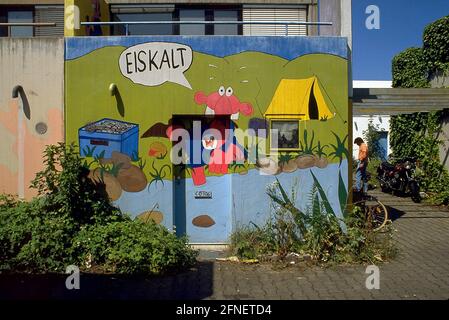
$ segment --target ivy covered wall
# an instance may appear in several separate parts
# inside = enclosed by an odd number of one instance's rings
[[[422,172],[421,181],[421,189],[429,193],[434,203],[441,204],[449,204],[449,176],[447,171],[441,163],[440,158],[440,150],[442,129],[448,114],[447,110],[442,111],[393,116],[390,123],[391,145],[395,157],[415,156],[420,160]],[[425,28],[423,36],[423,48],[408,48],[394,57],[392,62],[393,82],[393,87],[400,88],[423,88],[430,87],[430,79],[435,73],[447,75],[449,70],[449,15],[432,23]]]

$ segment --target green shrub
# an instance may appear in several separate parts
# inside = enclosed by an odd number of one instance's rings
[[[32,182],[32,187],[37,189],[42,201],[42,211],[48,214],[61,215],[65,215],[72,220],[76,228],[86,224],[107,223],[113,221],[120,221],[125,219],[121,212],[110,203],[105,189],[105,185],[100,183],[93,183],[88,177],[89,169],[84,166],[78,152],[73,144],[66,147],[62,142],[61,144],[47,146],[44,155],[44,161],[45,167],[43,171],[37,173],[36,177]]]
[[[377,158],[369,158],[368,167],[367,165],[367,170],[372,176],[372,178],[377,174],[377,170],[382,161],[383,160],[381,160]]]
[[[423,49],[419,48],[408,48],[394,57],[392,62],[393,84],[392,82],[393,87],[412,88],[422,88],[429,87],[428,78],[428,67],[424,57]]]
[[[114,222],[103,225],[95,225],[84,229],[74,238],[75,250],[80,252],[79,256],[81,265],[91,264],[97,266],[101,266],[105,271],[117,273],[138,274],[156,274],[173,269],[183,268],[192,265],[195,261],[197,252],[190,248],[186,238],[177,238],[175,234],[171,233],[165,228],[152,222],[146,223],[138,220],[134,221]]]
[[[449,15],[435,21],[430,24],[424,29],[423,38],[423,49],[424,57],[427,63],[429,68],[433,71],[440,70],[444,71],[448,70],[449,66]]]
[[[382,155],[382,152],[381,147],[379,144],[380,135],[379,131],[380,131],[379,125],[374,125],[373,123],[373,119],[370,119],[369,121],[367,130],[363,130],[363,137],[369,148],[369,156],[370,160],[373,159],[380,159]]]
[[[449,175],[447,171],[441,164],[439,156],[439,146],[441,142],[437,139],[441,134],[441,124],[445,111],[418,113],[392,116],[390,123],[390,138],[391,146],[396,157],[415,157],[420,160],[420,183],[421,189],[430,195],[430,201],[436,204],[447,204],[449,200],[447,189],[449,182]],[[423,48],[409,48],[394,57],[392,66],[393,76],[393,87],[420,88],[429,87],[428,75],[440,71],[447,72],[449,68],[449,15],[433,22],[426,27],[423,34]]]
[[[39,196],[29,202],[17,200],[10,196],[0,196],[0,270],[9,270],[21,272],[64,272],[66,267],[73,264],[85,269],[93,257],[95,265],[102,269],[119,273],[159,273],[172,269],[189,265],[195,261],[196,253],[188,246],[185,238],[178,239],[175,235],[168,232],[164,227],[132,220],[110,204],[104,185],[92,183],[88,176],[88,169],[84,167],[74,145],[47,146],[44,155],[45,169],[38,173],[32,184],[38,191]]]
[[[236,231],[232,233],[230,240],[230,247],[233,254],[244,259],[253,259],[276,252],[276,248],[274,234],[268,226],[259,227],[254,224],[253,225],[240,227]]]

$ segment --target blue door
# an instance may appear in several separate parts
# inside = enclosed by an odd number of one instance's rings
[[[384,131],[379,131],[378,134],[379,134],[379,138],[377,142],[378,147],[380,155],[382,161],[386,161],[387,160],[388,152],[388,132]]]
[[[232,197],[231,186],[232,178],[231,174],[208,175],[208,157],[214,151],[213,146],[209,150],[207,142],[213,141],[208,139],[208,131],[214,124],[218,117],[182,117],[173,119],[173,127],[184,128],[189,132],[190,140],[188,146],[184,146],[180,153],[184,152],[183,158],[187,159],[186,164],[173,165],[174,181],[173,187],[174,219],[177,235],[187,235],[191,243],[227,243],[231,232],[232,220]],[[228,116],[222,123],[229,129],[232,125]],[[192,131],[197,129],[201,129],[200,141],[196,141],[199,135]],[[205,155],[198,158],[195,154],[200,149]],[[177,143],[182,143],[181,139],[174,143],[174,148]],[[224,151],[226,146],[222,145]]]

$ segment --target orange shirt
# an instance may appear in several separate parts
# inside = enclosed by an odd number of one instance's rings
[[[362,143],[359,147],[359,149],[358,160],[362,161],[366,161],[368,156],[368,148],[366,144],[364,143]]]

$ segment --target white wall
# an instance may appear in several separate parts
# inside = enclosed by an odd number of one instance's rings
[[[353,140],[357,137],[363,137],[363,131],[368,130],[368,125],[371,119],[374,126],[379,126],[379,130],[389,132],[389,128],[390,116],[368,115],[361,116],[353,116]],[[392,82],[390,81],[353,81],[353,88],[391,88]],[[354,144],[353,151],[353,157],[357,159],[358,153],[358,146]],[[387,146],[387,154],[392,153],[389,139],[390,135],[388,133]]]
[[[364,138],[363,131],[367,130],[370,120],[372,121],[374,126],[379,125],[379,131],[384,131],[389,132],[389,128],[390,116],[358,116],[353,118],[353,138],[360,137]],[[353,153],[354,158],[357,158],[358,154],[358,146],[354,144]],[[387,154],[390,154],[392,152],[390,146],[389,135],[388,133],[387,148]]]

